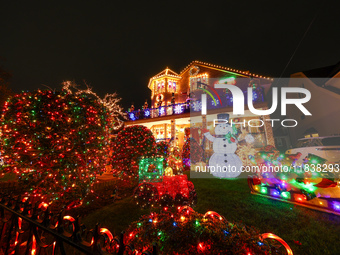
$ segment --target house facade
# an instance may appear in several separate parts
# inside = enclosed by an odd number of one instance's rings
[[[127,114],[129,119],[125,124],[126,126],[135,125],[143,125],[151,129],[155,137],[159,141],[164,140],[169,141],[173,141],[178,147],[182,147],[184,143],[184,128],[191,128],[191,136],[203,146],[213,146],[208,144],[204,145],[204,140],[202,130],[207,129],[214,135],[214,119],[217,119],[217,114],[222,112],[230,114],[229,121],[236,123],[244,123],[237,125],[241,134],[251,134],[255,139],[255,147],[263,147],[267,145],[275,145],[272,129],[270,122],[265,120],[271,118],[268,116],[258,116],[250,112],[246,104],[247,100],[247,88],[251,86],[254,88],[252,98],[255,109],[268,109],[267,94],[271,86],[273,80],[269,77],[265,77],[245,71],[238,70],[199,61],[193,61],[181,71],[177,73],[168,68],[150,78],[147,88],[151,91],[150,101],[146,103],[142,109],[131,109]],[[209,96],[207,100],[207,109],[206,114],[202,114],[202,108],[201,95],[209,92],[202,87],[206,86],[211,87],[211,81],[236,86],[242,90],[245,100],[245,110],[244,115],[233,115],[233,97],[229,90],[223,89],[217,89],[220,96],[219,100]],[[255,124],[259,122],[264,125]]]

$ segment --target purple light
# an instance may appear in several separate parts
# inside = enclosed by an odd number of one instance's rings
[[[335,210],[340,210],[340,203],[338,202],[333,202],[333,206]]]
[[[274,196],[280,196],[280,193],[276,190],[271,190],[271,194]]]

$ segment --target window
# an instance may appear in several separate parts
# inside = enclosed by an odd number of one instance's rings
[[[168,80],[168,92],[176,92],[176,81],[170,80]]]

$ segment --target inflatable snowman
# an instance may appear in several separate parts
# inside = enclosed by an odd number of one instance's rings
[[[210,173],[216,177],[223,178],[234,178],[240,175],[241,171],[242,163],[241,159],[234,153],[237,149],[237,140],[234,134],[233,128],[227,123],[225,122],[229,120],[229,114],[218,114],[217,118],[224,121],[220,124],[216,124],[215,128],[215,132],[216,136],[211,135],[209,132],[205,132],[204,134],[207,139],[213,143],[213,150],[214,152],[209,161],[209,167]]]

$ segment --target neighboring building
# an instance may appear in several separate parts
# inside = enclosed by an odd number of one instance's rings
[[[329,136],[340,134],[340,62],[335,65],[292,74],[288,86],[291,87],[302,87],[308,89],[311,94],[311,100],[303,105],[305,106],[312,115],[310,116],[306,116],[293,105],[287,105],[287,118],[298,120],[298,125],[293,128],[289,128],[289,134],[293,145],[295,145],[298,139],[306,137]],[[295,98],[304,97],[301,95],[297,95],[296,93]]]
[[[223,83],[236,85],[244,92],[245,96],[248,86],[257,86],[252,95],[255,109],[267,109],[266,95],[271,87],[272,79],[253,74],[248,71],[242,71],[198,61],[193,61],[178,74],[168,68],[149,79],[148,87],[151,91],[151,104],[146,106],[142,109],[128,112],[129,121],[126,122],[126,126],[133,125],[144,125],[151,129],[157,140],[174,140],[180,148],[184,142],[184,129],[190,126],[190,118],[202,118],[201,125],[191,126],[192,135],[200,144],[203,140],[201,129],[206,128],[213,131],[213,119],[217,119],[217,113],[224,112],[230,114],[230,118],[237,122],[249,121],[249,119],[258,120],[271,118],[268,116],[256,116],[250,112],[245,105],[245,116],[234,116],[232,113],[232,99],[224,88],[224,97],[221,99],[223,107],[217,104],[210,98],[208,98],[208,108],[206,116],[201,116],[201,106],[199,100],[203,92],[194,85],[200,82],[209,84],[209,78],[219,78]],[[274,139],[270,122],[264,121],[265,125],[261,127],[250,127],[247,123],[246,127],[242,127],[242,132],[252,134],[255,139],[255,146],[260,147],[268,145],[274,145]]]
[[[289,135],[289,129],[286,127],[279,126],[273,130],[275,142],[275,146],[279,151],[284,152],[288,149],[290,149],[292,146]]]

